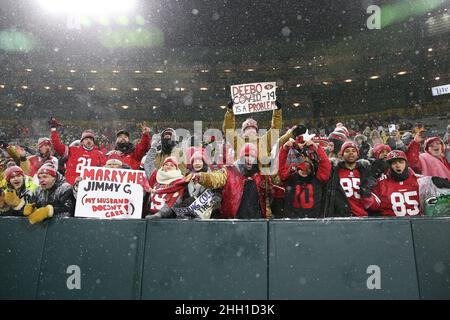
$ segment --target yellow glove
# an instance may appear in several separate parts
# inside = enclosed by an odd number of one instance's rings
[[[30,224],[34,224],[40,222],[45,219],[48,218],[52,217],[54,212],[53,207],[52,205],[48,205],[45,207],[40,208],[36,209],[32,214],[31,213],[28,217]]]
[[[25,205],[23,213],[25,216],[29,216],[31,214],[35,211],[34,204],[35,203],[29,203]]]
[[[6,203],[5,202],[4,194],[3,191],[0,195],[0,208],[3,208],[4,207]]]
[[[24,200],[19,198],[15,190],[11,191],[6,191],[5,194],[4,199],[6,203],[7,204],[14,209],[20,206],[21,204],[23,207],[24,201]],[[20,209],[19,207],[18,209]]]

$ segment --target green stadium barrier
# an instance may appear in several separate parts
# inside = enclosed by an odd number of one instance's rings
[[[164,221],[149,221],[147,225],[147,231],[142,289],[142,299],[203,299],[208,300],[213,299],[238,300],[253,299],[267,299],[267,221],[182,221],[166,220]]]
[[[310,220],[296,221],[270,221],[269,226],[269,299],[418,299],[419,295],[410,222],[408,219],[398,218],[394,220],[390,219],[327,220],[319,221]],[[369,266],[379,266],[380,283],[379,290],[373,277],[375,271]]]
[[[59,218],[49,222],[40,275],[37,299],[140,299],[141,278],[145,232],[145,220],[112,221],[74,218],[70,219]],[[72,266],[78,266],[81,277],[79,290],[75,279],[76,271],[68,268]]]
[[[45,223],[37,225],[30,225],[28,219],[20,217],[2,217],[0,220],[0,299],[35,299],[42,253],[44,247],[45,235],[47,227]]]
[[[412,227],[413,233],[420,292],[422,299],[450,299],[450,243],[449,239],[450,233],[450,217],[440,218],[432,217],[434,218],[420,218],[412,220]]]
[[[450,218],[340,219],[310,220],[232,221],[188,221],[172,220],[150,221],[115,221],[57,218],[32,226],[25,217],[1,217],[0,222],[0,299],[254,299],[450,299],[450,245],[446,240],[450,231]],[[81,275],[81,289],[67,288],[74,271],[67,272],[68,266],[79,266]],[[380,289],[367,287],[368,282],[373,285],[373,269],[368,272],[368,267],[374,265],[380,268]]]

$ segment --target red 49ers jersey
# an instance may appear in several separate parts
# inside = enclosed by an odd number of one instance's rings
[[[356,167],[352,170],[345,168],[339,168],[339,181],[347,197],[353,215],[361,217],[368,216],[368,214],[364,208],[360,193],[359,194],[360,186],[360,172]]]
[[[388,216],[413,216],[421,214],[419,191],[418,178],[411,170],[409,177],[403,181],[397,181],[388,176],[389,177],[384,176],[379,180],[377,185],[374,189],[373,192],[376,202],[371,208],[381,211],[382,214]]]
[[[77,147],[69,147],[68,155],[68,159],[66,163],[66,171],[65,175],[67,182],[73,185],[76,178],[81,175],[81,171],[83,166],[104,166],[106,160],[104,155],[96,147],[89,151],[85,150],[81,145]]]

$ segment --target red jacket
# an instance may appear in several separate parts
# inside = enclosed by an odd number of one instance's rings
[[[269,176],[262,176],[259,172],[251,177],[246,177],[240,173],[237,167],[233,165],[234,166],[226,166],[227,177],[227,181],[223,189],[223,199],[221,209],[221,214],[220,218],[227,219],[235,219],[240,206],[244,188],[245,181],[248,179],[253,179],[256,184],[260,205],[264,218],[267,218],[266,205],[266,199],[268,191],[265,187],[270,188],[271,182]]]
[[[63,144],[60,140],[57,132],[52,130],[51,135],[51,139],[56,153],[63,157],[67,155],[66,170],[65,177],[67,182],[72,185],[73,185],[76,178],[81,174],[81,170],[82,166],[104,166],[106,162],[106,158],[103,153],[98,150],[95,145],[92,150],[85,150],[82,145],[69,147]]]
[[[408,159],[408,163],[411,168],[417,173],[425,175],[435,175],[430,172],[429,168],[430,163],[425,160],[420,160],[424,155],[419,152],[421,147],[419,143],[413,140],[408,147],[405,153]],[[446,167],[448,173],[450,170],[450,165],[445,157],[435,158],[439,160],[442,165],[444,172]],[[423,168],[422,163],[428,164],[428,168]],[[445,177],[445,175],[442,176]]]
[[[140,164],[142,159],[150,148],[150,140],[151,142],[150,134],[143,134],[140,141],[135,147],[132,152],[128,153],[121,153],[120,156],[122,163],[129,165],[131,169],[135,170],[139,170]]]
[[[331,164],[329,160],[322,147],[319,146],[317,149],[317,153],[319,157],[319,166],[317,171],[315,175],[318,180],[323,183],[325,183],[330,179]],[[282,147],[281,146],[279,154],[279,163],[278,161],[279,169],[279,176],[282,181],[286,182],[292,173],[290,166],[288,166],[287,162],[288,152],[290,152]]]

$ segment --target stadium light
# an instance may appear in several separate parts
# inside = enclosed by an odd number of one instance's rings
[[[38,0],[39,4],[46,10],[51,13],[60,14],[65,14],[94,15],[100,15],[102,16],[113,13],[126,13],[132,11],[136,6],[136,0]]]

